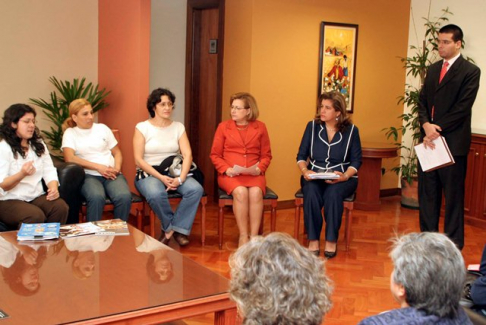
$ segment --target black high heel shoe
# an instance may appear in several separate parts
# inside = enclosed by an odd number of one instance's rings
[[[326,259],[330,259],[335,257],[337,254],[337,247],[336,245],[336,250],[333,252],[328,251],[324,251],[324,256]]]
[[[319,249],[317,250],[310,251],[312,254],[318,257],[319,257],[320,253],[320,250]]]

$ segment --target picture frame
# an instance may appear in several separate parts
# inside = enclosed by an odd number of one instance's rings
[[[338,91],[342,93],[346,100],[348,112],[353,113],[354,109],[354,98],[356,67],[358,31],[358,25],[354,24],[349,24],[326,22],[322,21],[320,29],[319,64],[318,87],[318,95],[324,92],[333,91]]]

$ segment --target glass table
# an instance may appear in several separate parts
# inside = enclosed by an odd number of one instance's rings
[[[234,324],[236,320],[236,306],[229,298],[228,290],[229,284],[227,279],[200,265],[129,225],[130,236],[84,236],[48,242],[29,244],[16,242],[16,231],[0,233],[0,268],[2,276],[0,280],[0,312],[9,316],[0,320],[1,325],[16,324],[57,324],[64,323],[87,324],[120,324],[129,322],[131,324],[156,324],[209,313],[215,313],[215,324]]]

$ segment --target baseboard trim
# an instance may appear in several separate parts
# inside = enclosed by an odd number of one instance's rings
[[[384,189],[380,190],[380,197],[401,196],[401,189],[399,188],[392,188],[390,189]]]

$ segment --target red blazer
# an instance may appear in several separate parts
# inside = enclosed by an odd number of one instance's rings
[[[249,124],[246,138],[244,142],[239,133],[233,120],[227,120],[219,124],[214,137],[212,149],[210,155],[211,160],[219,174],[224,174],[227,169],[236,165],[244,167],[249,167],[259,162],[258,167],[264,173],[267,169],[272,158],[270,145],[270,141],[266,127],[264,123],[259,121],[251,121]]]

